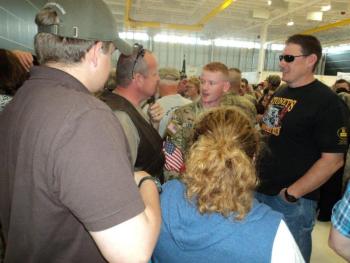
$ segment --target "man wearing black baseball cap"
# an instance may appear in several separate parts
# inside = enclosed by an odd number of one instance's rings
[[[159,189],[149,175],[142,171],[134,175],[124,134],[119,122],[111,110],[91,94],[102,89],[110,71],[112,53],[116,49],[127,55],[131,55],[134,49],[118,38],[115,22],[111,13],[102,0],[62,0],[47,3],[36,17],[39,32],[35,37],[35,50],[41,66],[32,69],[30,78],[0,116],[0,148],[4,150],[0,156],[0,219],[6,243],[5,262],[106,262],[147,262],[150,257],[159,233],[160,224]]]

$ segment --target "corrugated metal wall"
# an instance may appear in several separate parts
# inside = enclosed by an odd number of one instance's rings
[[[219,61],[226,64],[229,67],[236,67],[245,72],[252,72],[257,71],[258,63],[259,50],[255,49],[228,47],[220,47],[213,45],[200,45],[178,44],[159,42],[154,42],[152,37],[148,41],[132,40],[127,40],[131,43],[137,42],[141,44],[146,48],[152,50],[158,59],[160,67],[169,66],[175,67],[181,69],[184,55],[185,55],[187,67],[199,68],[208,63],[214,61]],[[0,3],[0,47],[11,50],[17,49],[33,51],[33,38],[37,31],[34,21],[35,15],[39,8],[45,4],[48,0],[14,0],[8,1],[2,0]],[[278,60],[278,56],[282,51],[273,51],[267,48],[265,59],[265,71],[279,71]],[[316,73],[323,74],[324,63],[323,62]],[[116,63],[119,54],[117,51],[113,57],[113,62]]]
[[[35,14],[36,14],[40,7],[41,7],[48,1],[42,0],[14,0],[8,1],[2,0],[0,3],[0,47],[7,49],[17,49],[33,51],[33,37],[37,31],[34,21]]]
[[[259,51],[258,49],[239,48],[231,47],[220,47],[212,45],[207,46],[203,45],[178,44],[159,42],[155,42],[151,40],[147,41],[129,40],[127,41],[130,43],[136,42],[141,44],[146,48],[151,50],[157,56],[160,67],[171,66],[181,69],[184,56],[186,57],[186,65],[192,67],[200,68],[207,63],[214,61],[218,61],[223,63],[229,67],[235,67],[244,72],[248,72],[257,71]],[[272,71],[279,71],[278,60],[278,55],[282,52],[278,51],[266,50],[265,65],[265,70]]]
[[[331,54],[327,54],[326,58],[325,69],[325,74],[330,75],[337,75],[337,72],[350,72],[350,51],[342,51],[335,53]]]

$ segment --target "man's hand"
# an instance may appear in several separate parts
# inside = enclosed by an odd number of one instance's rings
[[[283,188],[283,190],[282,188],[279,194],[280,197],[286,202],[292,204],[296,202],[294,202],[288,201],[286,198],[286,194],[287,188]]]
[[[149,109],[148,107],[148,112],[152,122],[160,122],[164,115],[164,111],[162,107],[157,103],[153,103],[155,104],[150,105]]]
[[[29,71],[33,65],[33,57],[31,53],[29,52],[22,51],[18,50],[13,50],[12,52],[19,60],[21,64],[25,69],[25,70],[29,72]]]

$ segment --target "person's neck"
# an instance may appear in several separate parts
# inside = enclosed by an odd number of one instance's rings
[[[309,74],[305,76],[292,83],[288,83],[289,87],[293,88],[297,88],[305,86],[313,82],[314,80],[315,82],[315,78],[313,74]]]
[[[61,63],[50,63],[50,62],[45,64],[45,66],[52,68],[54,68],[62,71],[72,76],[82,83],[91,93],[92,93],[96,92],[90,83],[88,76],[89,75],[85,70],[83,64],[75,65],[68,65]]]
[[[203,108],[207,109],[219,106],[220,104],[220,100],[216,100],[218,101],[208,102],[203,102],[202,100],[202,104]]]
[[[141,99],[135,94],[129,90],[129,87],[119,87],[119,86],[111,92],[121,96],[126,99],[135,107],[139,107],[141,103],[144,99]]]

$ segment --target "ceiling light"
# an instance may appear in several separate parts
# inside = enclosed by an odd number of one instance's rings
[[[272,1],[270,0],[268,0],[267,3],[270,7],[272,5]]]
[[[294,21],[289,21],[287,24],[287,26],[293,26],[294,25]]]
[[[323,16],[323,12],[308,12],[307,15],[307,20],[320,21],[322,21]]]
[[[321,11],[324,12],[331,10],[331,5],[329,4],[330,5],[325,5],[321,7]]]

